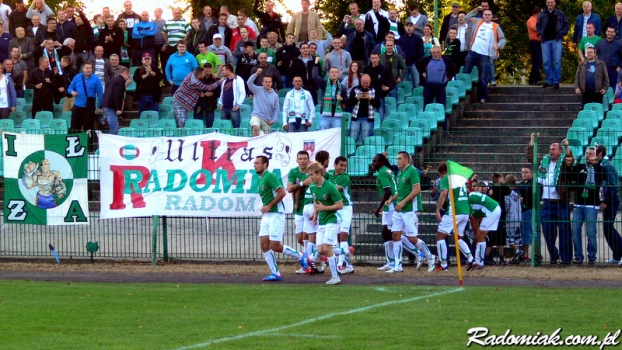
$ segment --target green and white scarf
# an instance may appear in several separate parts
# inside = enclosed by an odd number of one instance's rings
[[[341,117],[343,114],[340,101],[336,99],[340,92],[340,83],[336,81],[336,87],[334,90],[330,79],[328,79],[323,100],[322,115],[330,117]],[[332,113],[333,109],[333,106],[335,106],[335,110],[334,114]]]
[[[542,160],[538,169],[538,178],[546,181],[549,165],[551,160],[549,155],[545,155]],[[559,178],[561,170],[561,165],[562,161],[560,155],[560,159],[557,160],[557,163],[555,169],[553,185],[556,186],[558,183]]]

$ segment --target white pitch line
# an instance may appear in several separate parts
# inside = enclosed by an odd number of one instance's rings
[[[304,338],[325,339],[334,339],[338,337],[336,336],[331,336],[312,334],[297,334],[277,333],[267,333],[262,336],[276,336],[285,337],[300,338]]]
[[[333,313],[310,319],[305,320],[295,323],[274,328],[237,335],[237,336],[221,338],[193,345],[178,348],[175,350],[187,350],[205,347],[220,343],[237,340],[257,336],[262,336],[271,333],[276,333],[287,329],[314,323],[339,316],[349,315],[387,306],[416,301],[427,298],[435,297],[457,292],[462,290],[462,287],[449,290],[411,298],[386,302],[371,305],[363,307],[340,312]]]

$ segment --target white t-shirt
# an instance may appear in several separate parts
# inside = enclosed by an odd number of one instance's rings
[[[0,81],[0,108],[9,108],[8,101],[8,89],[7,85],[8,81],[4,75]]]
[[[94,74],[99,78],[103,88],[105,88],[105,61],[102,59],[96,59],[95,61]]]
[[[471,50],[481,55],[490,56],[491,48],[494,42],[494,36],[493,23],[491,22],[487,23],[483,22],[477,29],[476,37],[471,48]]]

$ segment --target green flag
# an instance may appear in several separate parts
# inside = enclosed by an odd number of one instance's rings
[[[474,173],[472,169],[463,166],[458,163],[451,161],[447,161],[448,175],[452,189],[461,187],[465,186],[468,181]]]

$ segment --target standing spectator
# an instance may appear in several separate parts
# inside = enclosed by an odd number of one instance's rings
[[[562,39],[569,32],[569,23],[563,12],[556,8],[556,0],[546,0],[547,9],[541,12],[536,25],[536,29],[541,40],[542,51],[546,80],[542,87],[545,88],[552,86],[558,90],[561,77],[562,43]]]
[[[50,63],[48,57],[43,56],[38,59],[39,66],[30,73],[27,82],[27,88],[35,90],[34,91],[32,115],[33,120],[37,112],[42,111],[48,111],[53,112],[55,78],[55,75],[53,71],[49,69]]]
[[[338,38],[333,39],[333,50],[326,55],[324,65],[324,70],[329,71],[333,68],[337,68],[338,72],[338,79],[341,80],[346,76],[350,65],[352,61],[352,59],[349,52],[346,51],[341,48],[342,44],[341,40]]]
[[[542,59],[542,51],[541,40],[537,31],[536,28],[538,17],[540,13],[540,8],[536,5],[531,13],[531,17],[527,20],[527,24],[529,40],[529,45],[531,57],[531,68],[529,78],[529,85],[542,85],[541,77]]]
[[[4,27],[2,23],[0,23],[0,62],[4,62],[5,59],[9,57],[9,43],[11,39],[13,39],[11,35],[7,32],[4,32],[3,29]]]
[[[55,42],[61,42],[58,40],[58,36],[56,31],[57,23],[56,19],[52,17],[48,17],[47,19],[46,26],[46,30],[44,31],[38,31],[36,44],[36,46],[38,42],[39,46],[45,39],[49,38],[53,40]]]
[[[445,107],[446,99],[446,93],[445,91],[448,81],[454,78],[458,71],[457,67],[450,58],[441,55],[441,49],[438,45],[432,48],[432,55],[423,58],[417,62],[417,68],[424,78],[426,79],[423,92],[424,106],[434,102],[441,104]]]
[[[65,7],[66,17],[67,15],[67,20],[71,22],[75,21],[75,7],[70,5],[68,5]]]
[[[208,46],[213,44],[213,39],[214,35],[219,34],[224,41],[221,43],[228,47],[231,43],[232,39],[232,34],[233,36],[232,30],[227,24],[227,18],[226,14],[220,14],[218,23],[211,26],[208,31],[208,36],[207,40]]]
[[[219,82],[216,82],[210,85],[205,84],[201,81],[206,73],[204,69],[196,66],[194,72],[191,72],[184,78],[179,87],[173,95],[173,101],[172,101],[174,113],[178,128],[183,128],[185,125],[188,111],[193,111],[201,94],[207,91],[212,91],[218,87]],[[212,72],[207,71],[207,75]]]
[[[390,90],[394,89],[395,85],[391,71],[382,65],[380,63],[380,56],[377,52],[370,55],[370,63],[372,64],[366,66],[363,73],[370,76],[372,86],[378,94],[380,101],[379,113],[383,119],[386,117],[386,109],[385,98]]]
[[[64,42],[68,38],[74,38],[77,30],[77,25],[76,27],[75,21],[68,21],[67,16],[65,11],[61,9],[57,11],[57,24],[56,31],[57,37],[59,42]]]
[[[185,38],[190,29],[190,25],[185,20],[181,18],[181,8],[174,8],[172,11],[173,15],[173,19],[166,22],[162,30],[163,35],[166,47],[166,50],[161,57],[162,66],[166,68],[169,57],[177,50],[177,43]],[[187,74],[180,78],[183,79]]]
[[[153,59],[150,53],[146,52],[142,55],[141,66],[134,72],[133,81],[136,82],[136,97],[138,100],[138,109],[139,115],[144,111],[159,111],[159,102],[161,98],[161,92],[160,83],[163,78],[163,76],[157,65],[153,65],[152,60]]]
[[[594,23],[587,23],[587,35],[583,37],[577,47],[578,54],[581,62],[585,60],[585,51],[586,47],[594,47],[601,39],[602,37],[595,35]]]
[[[223,65],[228,64],[233,65],[234,61],[233,55],[229,49],[223,43],[223,39],[221,35],[217,33],[212,37],[213,44],[206,49],[210,52],[215,54]],[[222,70],[221,73],[222,75]]]
[[[11,78],[5,74],[3,74],[3,68],[0,64],[0,96],[3,96],[0,99],[0,119],[8,119],[11,112],[16,111],[17,103],[17,98],[14,84]]]
[[[218,88],[212,91],[206,91],[201,93],[194,110],[194,118],[197,119],[203,120],[205,128],[212,128],[214,120],[214,112],[217,107],[217,99],[216,95]],[[211,73],[213,68],[211,63],[208,62],[203,65],[204,71],[202,82],[205,84],[210,85],[218,82],[214,75]]]
[[[101,32],[101,30],[105,28],[105,23],[104,18],[101,14],[96,14],[93,18],[93,38],[96,43],[99,39]]]
[[[177,43],[177,53],[170,56],[166,66],[165,75],[166,73],[166,79],[172,86],[172,93],[175,94],[175,92],[179,87],[184,79],[191,73],[197,69],[198,64],[194,56],[186,50],[186,42],[180,39]]]
[[[258,57],[254,50],[254,46],[252,42],[248,41],[244,44],[244,51],[238,59],[236,67],[236,74],[242,77],[244,81],[247,81],[251,75],[251,72],[254,67],[258,65]]]
[[[26,15],[27,11],[24,5],[23,0],[14,0],[15,7],[14,11],[10,12],[8,21],[9,25],[9,34],[14,37],[16,36],[16,29],[20,27],[26,29],[31,23],[30,19]]]
[[[159,61],[160,63],[159,67],[162,72],[165,68],[165,64],[162,64],[161,58],[166,51],[167,46],[164,39],[163,30],[167,20],[162,19],[163,10],[160,8],[156,8],[154,11],[154,16],[153,23],[155,23],[157,27],[156,33],[154,39],[154,55],[152,59],[152,65],[157,67]]]
[[[399,46],[396,41],[394,33],[390,31],[386,33],[384,41],[375,45],[374,50],[371,52],[377,52],[381,54],[385,53],[386,51],[386,42],[390,41],[394,42],[395,46],[394,47],[394,51],[398,53],[403,57],[404,57],[404,53]]]
[[[446,42],[445,40],[444,56],[450,58],[458,68],[464,64],[461,61],[462,56],[461,55],[460,48],[461,44],[459,39],[457,39],[457,28],[450,28]]]
[[[74,51],[76,60],[75,65],[79,67],[86,61],[90,58],[92,41],[94,41],[93,34],[93,29],[90,24],[87,18],[83,13],[82,9],[78,9],[78,16],[74,20],[77,27],[74,39],[75,39],[75,44]]]
[[[621,39],[622,29],[622,3],[617,3],[614,8],[615,14],[607,19],[606,23],[604,27],[604,28],[613,27],[615,28],[616,36],[615,35],[615,40]]]
[[[477,21],[476,28],[474,31],[477,35],[473,37],[470,50],[466,58],[464,72],[470,74],[473,66],[477,66],[479,74],[478,87],[477,91],[479,103],[486,103],[488,98],[488,83],[490,72],[491,57],[498,57],[498,50],[505,46],[506,39],[500,26],[496,23],[492,22],[492,12],[486,9],[483,13],[483,19]],[[546,78],[549,79],[548,73]],[[475,19],[470,20],[475,22]],[[546,0],[548,2],[553,0]]]
[[[248,12],[245,8],[241,8],[238,12],[237,16],[238,26],[244,25],[245,26],[249,28],[250,28],[249,32],[252,38],[255,39],[259,33],[259,30],[256,24],[249,18]],[[243,23],[240,23],[242,19]]]
[[[301,0],[302,11],[295,13],[288,24],[287,29],[287,33],[293,33],[295,38],[295,43],[306,42],[308,41],[308,34],[311,29],[318,29],[318,38],[322,38],[324,34],[324,30],[321,26],[321,22],[317,12],[309,10],[310,4],[310,0]]]
[[[94,56],[87,62],[91,62],[91,73],[99,79],[103,90],[107,82],[113,77],[112,66],[108,58],[103,57],[104,51],[103,46],[96,46],[94,49]]]
[[[423,30],[424,34],[422,38],[423,42],[424,50],[424,56],[430,56],[431,54],[431,48],[436,46],[440,47],[440,43],[438,39],[434,37],[433,30],[432,26],[429,24],[425,24]]]
[[[238,58],[242,56],[244,52],[244,48],[247,43],[252,43],[254,48],[255,42],[256,41],[249,37],[248,27],[239,26],[236,30],[239,30],[240,35],[240,39],[236,44],[236,46],[232,49],[232,53],[234,57]]]
[[[221,15],[225,14],[227,17],[227,23],[230,29],[234,29],[238,26],[237,21],[237,16],[234,15],[230,13],[229,8],[228,6],[222,6],[221,5],[219,14]]]
[[[109,60],[111,65],[112,71],[112,76],[114,77],[118,76],[121,72],[121,68],[125,67],[121,65],[120,58],[118,55],[114,54],[110,56]]]
[[[365,16],[365,30],[369,32],[373,35],[374,39],[374,44],[381,42],[385,36],[386,32],[389,31],[389,23],[388,21],[389,15],[387,11],[381,8],[381,0],[372,0],[372,9],[367,12]]]
[[[208,46],[206,41],[203,41],[198,44],[199,53],[196,57],[197,61],[199,67],[205,68],[205,64],[210,63],[210,68],[212,69],[212,73],[215,77],[220,75],[222,68],[222,63],[218,57],[207,49]]]
[[[364,23],[365,19],[365,15],[360,13],[360,9],[357,3],[355,2],[351,2],[348,7],[350,14],[345,15],[343,21],[346,29],[350,29],[355,27],[355,22],[359,19],[363,20]]]
[[[47,29],[45,25],[41,24],[39,15],[34,15],[31,20],[33,25],[29,25],[26,29],[26,36],[33,39],[35,46],[37,46],[41,44],[41,42],[38,42],[38,34],[41,32],[45,31]]]
[[[275,52],[283,45],[279,42],[278,41],[278,35],[274,32],[269,32],[268,34],[269,48],[271,48]]]
[[[336,66],[329,69],[329,78],[327,82],[322,103],[320,122],[320,129],[323,130],[333,128],[341,127],[341,120],[343,115],[342,102],[344,100],[341,93],[341,85],[339,79],[339,70]]]
[[[290,132],[306,132],[313,122],[315,118],[315,109],[312,94],[308,91],[302,88],[303,80],[299,75],[293,75],[293,89],[286,94],[283,104],[283,130]]]
[[[252,128],[252,136],[259,136],[270,132],[270,129],[273,124],[278,122],[280,107],[278,94],[272,89],[272,78],[268,76],[264,76],[262,80],[262,87],[256,86],[254,82],[257,76],[263,71],[260,67],[256,72],[249,77],[248,82],[248,87],[253,94],[253,109],[251,115],[250,124]]]
[[[594,25],[594,31],[598,37],[600,36],[601,30],[601,20],[599,15],[592,12],[592,5],[589,1],[585,1],[582,5],[583,9],[583,13],[576,17],[575,23],[574,25],[573,42],[576,46],[580,42],[582,38],[588,35],[587,24],[590,23]]]
[[[203,15],[199,18],[201,28],[206,31],[213,25],[218,23],[218,19],[214,16],[213,15],[213,9],[211,6],[207,5],[203,7],[203,12],[202,10]]]
[[[605,40],[599,40],[595,47],[597,57],[604,62],[607,68],[610,84],[611,87],[618,79],[618,72],[622,67],[622,42],[615,39],[615,27],[608,27],[606,30],[606,36]]]
[[[443,19],[439,36],[441,42],[445,42],[450,28],[458,25],[458,17],[460,10],[460,3],[452,3],[452,11],[447,15]]]
[[[424,47],[422,38],[414,33],[414,24],[411,22],[407,22],[405,28],[406,33],[400,37],[397,43],[403,49],[405,61],[407,68],[406,80],[411,81],[414,87],[418,87],[420,83],[419,73],[417,70],[415,63],[424,56]]]
[[[105,122],[105,118],[103,117],[101,107],[103,96],[103,89],[99,79],[93,72],[93,67],[90,62],[86,62],[82,68],[82,73],[76,74],[67,91],[75,97],[74,105],[72,111],[71,123],[70,130],[77,132],[94,129],[99,130],[103,129]],[[101,116],[96,118],[96,114]]]
[[[256,51],[256,52],[259,56],[260,53],[266,53],[267,57],[267,61],[269,64],[276,65],[276,58],[275,51],[269,47],[269,41],[267,37],[262,37],[260,40],[260,46]]]
[[[567,188],[568,180],[568,169],[574,162],[574,158],[567,148],[567,144],[551,143],[549,153],[543,157],[541,161],[533,158],[534,134],[532,134],[526,153],[527,158],[530,163],[539,162],[537,178],[538,184],[542,185],[542,200],[541,219],[543,235],[545,239],[550,258],[550,264],[555,265],[560,258],[565,265],[571,264],[572,256],[572,239],[570,223],[569,204]],[[559,229],[559,249],[555,246],[558,236]],[[562,145],[566,151],[562,157]]]
[[[233,51],[234,51],[236,47],[236,45],[239,41],[243,40],[241,36],[241,29],[244,28],[246,29],[249,37],[255,39],[256,35],[252,28],[244,24],[245,20],[243,16],[242,15],[238,15],[238,23],[239,23],[238,27],[232,30],[232,36],[231,43],[227,46]]]
[[[414,27],[414,33],[422,37],[424,36],[424,27],[429,24],[428,17],[420,13],[418,6],[415,3],[409,6],[410,15],[411,16],[407,18],[407,22],[413,23]]]
[[[104,50],[103,57],[108,58],[113,54],[121,55],[121,49],[124,43],[124,34],[123,30],[116,25],[115,21],[113,16],[106,16],[105,21],[106,27],[101,30],[97,41],[97,45],[100,45]]]
[[[274,87],[277,91],[281,89],[283,85],[281,76],[278,70],[275,65],[268,64],[267,60],[268,58],[266,53],[261,53],[257,55],[259,64],[251,69],[251,74],[254,74],[258,69],[262,69],[262,71],[257,77],[254,84],[259,84],[263,79],[264,76],[271,76]]]
[[[292,62],[300,55],[300,50],[296,47],[295,42],[295,37],[293,34],[289,33],[286,38],[286,42],[281,48],[276,51],[276,56],[277,68],[282,77],[283,87],[287,88],[291,88],[291,82],[289,78],[291,69]]]
[[[341,90],[345,101],[350,95],[352,89],[360,85],[360,79],[362,75],[362,69],[359,67],[357,62],[352,62],[350,66],[348,75],[341,80],[342,90]],[[347,111],[349,112],[352,110],[348,109]]]
[[[325,54],[331,46],[333,38],[331,34],[328,31],[324,30],[326,37],[327,38],[322,40],[320,37],[318,40],[318,30],[314,28],[309,31],[309,39],[308,43],[314,43],[317,45],[318,49],[317,49],[320,53]]]
[[[233,128],[239,128],[241,121],[239,108],[246,97],[246,93],[243,79],[234,73],[233,68],[230,64],[225,64],[223,67],[223,71],[225,79],[222,80],[220,96],[218,100],[218,107],[221,112],[221,119],[226,120],[231,120]]]
[[[520,194],[518,190],[516,176],[510,174],[505,177],[505,184],[508,186],[509,192],[504,198],[506,213],[505,224],[506,236],[506,240],[515,253],[510,263],[523,256],[522,247],[521,216],[521,209]]]
[[[609,87],[609,78],[606,66],[604,62],[596,58],[595,48],[588,46],[586,50],[587,59],[580,63],[576,73],[575,83],[574,85],[576,94],[582,94],[582,106],[590,102],[602,103],[604,94],[606,93]]]
[[[103,111],[103,115],[108,123],[109,129],[109,133],[114,135],[118,134],[119,126],[119,118],[123,112],[124,100],[127,82],[130,80],[130,75],[128,67],[121,66],[119,70],[119,74],[110,80],[105,89],[103,95],[101,107]]]
[[[259,8],[259,0],[255,0],[253,10],[255,14],[260,20],[262,27],[261,31],[258,36],[258,38],[266,36],[270,32],[274,32],[279,34],[280,40],[285,41],[285,33],[284,28],[281,17],[278,13],[274,12],[274,2],[271,0],[265,1],[265,12],[262,12]]]
[[[389,12],[389,31],[386,33],[390,32],[394,34],[394,36],[395,40],[399,40],[400,37],[405,34],[405,30],[404,25],[400,22],[399,21],[397,17],[398,14],[396,9],[391,9]]]
[[[346,51],[351,53],[351,59],[358,62],[361,67],[365,67],[369,56],[372,52],[374,48],[374,43],[375,39],[371,33],[365,30],[364,21],[359,18],[354,23],[354,28],[349,28],[345,25],[349,22],[345,19],[341,24],[339,28],[339,35],[346,35]]]
[[[35,14],[39,16],[40,22],[47,23],[48,17],[53,15],[53,12],[50,7],[46,4],[44,0],[33,0],[26,14],[26,18],[34,18]],[[33,24],[34,26],[34,21]]]
[[[122,20],[125,21],[126,29],[126,36],[125,40],[128,45],[127,47],[128,55],[127,57],[131,59],[134,49],[133,45],[134,43],[132,35],[134,26],[141,21],[141,17],[137,13],[132,10],[132,1],[124,1],[124,11],[117,18],[117,23],[120,23]],[[139,59],[135,62],[139,63]],[[148,20],[148,14],[147,17]]]
[[[390,41],[386,43],[386,52],[380,55],[380,64],[384,66],[391,72],[395,86],[395,88],[388,93],[392,96],[397,99],[398,98],[397,94],[398,90],[397,85],[399,82],[403,81],[408,71],[403,58],[401,55],[394,51],[395,43]]]
[[[365,139],[370,136],[374,126],[375,114],[380,105],[380,100],[374,89],[371,85],[371,79],[369,75],[363,75],[360,81],[360,85],[352,89],[349,95],[348,104],[352,111],[352,121],[350,125],[350,129],[349,136],[353,138],[356,144],[364,144]]]
[[[457,37],[460,41],[461,45],[460,49],[462,66],[463,65],[471,45],[473,33],[474,28],[470,26],[467,22],[466,17],[466,13],[462,11],[458,14]]]
[[[186,37],[186,41],[188,45],[188,50],[191,54],[196,55],[199,53],[198,45],[200,42],[207,41],[208,36],[208,32],[201,27],[200,19],[195,18],[191,20],[191,26],[192,28]]]
[[[78,71],[72,63],[70,56],[63,56],[61,59],[61,64],[63,71],[63,75],[58,77],[57,81],[58,83],[58,90],[63,96],[65,98],[63,108],[63,112],[70,111],[72,110],[75,100],[74,96],[68,92],[69,87],[74,78],[78,73]]]
[[[622,238],[614,226],[615,219],[620,203],[620,196],[619,192],[620,186],[620,182],[618,174],[615,168],[608,158],[605,146],[599,145],[596,150],[596,157],[604,171],[606,176],[605,182],[600,184],[602,196],[600,209],[603,213],[603,234],[607,243],[612,251],[613,258],[608,260],[609,263],[618,263],[622,267]]]
[[[69,55],[71,50],[65,46],[56,46],[55,42],[50,38],[44,39],[43,46],[36,47],[33,53],[33,57],[37,60],[43,56],[47,57],[49,60],[49,70],[57,70],[56,74],[63,71],[60,62],[60,58],[65,55]]]
[[[142,60],[143,54],[147,52],[152,58],[154,55],[155,37],[158,30],[157,24],[149,20],[149,13],[146,11],[142,11],[140,17],[140,22],[135,23],[131,35],[133,41],[132,48],[133,46],[132,59],[132,66],[139,66]]]
[[[531,244],[533,231],[532,226],[533,192],[532,188],[533,180],[533,174],[530,166],[523,166],[521,170],[521,176],[523,181],[518,184],[518,188],[521,199],[521,211],[522,209],[521,218],[522,248],[522,253],[511,260],[509,264],[518,264],[524,261],[529,262],[530,261],[529,254],[529,249]]]
[[[22,98],[24,97],[24,89],[27,81],[29,70],[25,61],[21,59],[21,52],[19,47],[11,47],[10,57],[5,60],[5,65],[8,61],[12,67],[9,69],[5,66],[5,75],[9,72],[11,73],[10,76],[13,81],[16,91],[17,97]]]
[[[309,93],[312,98],[313,105],[317,105],[317,94],[319,87],[324,80],[320,77],[321,69],[321,65],[319,64],[320,58],[310,55],[310,45],[306,43],[302,43],[300,46],[300,57],[296,58],[292,63],[289,76],[296,77],[294,76],[299,76],[302,81],[302,85]],[[292,78],[292,83],[295,81]]]

